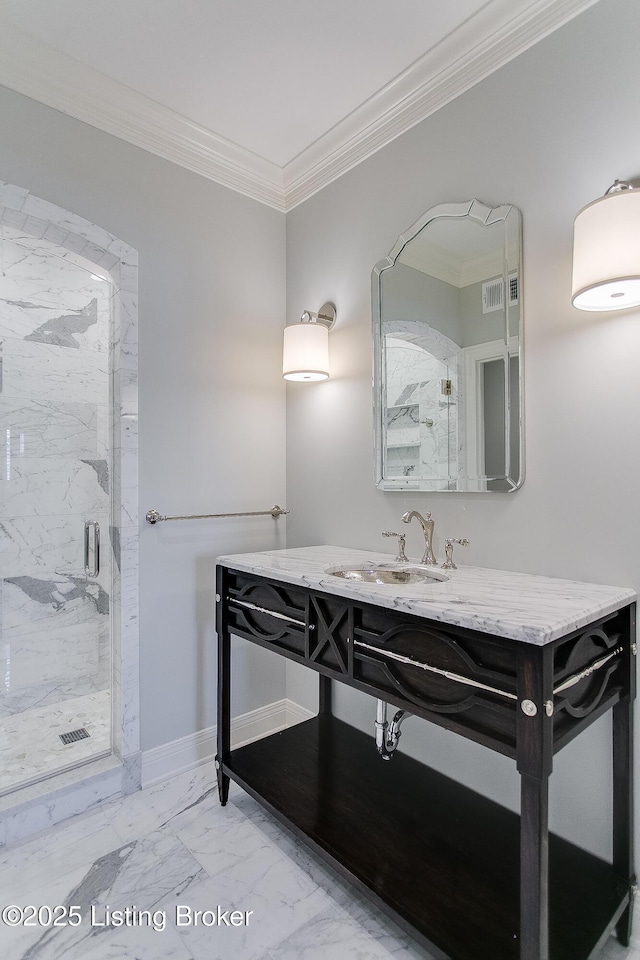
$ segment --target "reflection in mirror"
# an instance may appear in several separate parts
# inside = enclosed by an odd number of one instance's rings
[[[523,477],[522,372],[521,220],[518,210],[510,204],[491,209],[475,199],[464,203],[439,205],[428,212],[400,237],[387,258],[376,265],[372,277],[374,341],[374,394],[376,479],[380,489],[438,491],[512,491],[521,485]]]

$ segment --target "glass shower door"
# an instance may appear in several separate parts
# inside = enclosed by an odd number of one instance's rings
[[[0,558],[1,585],[0,686],[0,794],[111,751],[110,551],[104,548],[110,525],[111,475],[109,343],[111,283],[100,278],[81,258],[47,241],[6,234],[0,241],[0,338],[2,342],[0,413],[3,447],[1,475]]]

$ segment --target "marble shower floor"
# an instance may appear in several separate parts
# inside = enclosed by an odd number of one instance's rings
[[[81,761],[97,756],[110,750],[111,713],[110,708],[110,690],[105,690],[43,707],[31,709],[0,720],[0,794]],[[58,735],[84,726],[90,734],[89,738],[64,746]]]
[[[196,771],[103,806],[0,853],[0,905],[79,905],[82,922],[79,926],[44,929],[0,926],[0,954],[4,960],[240,960],[430,960],[428,953],[414,943],[288,833],[253,800],[232,784],[229,805],[219,807],[210,764]],[[248,924],[229,927],[175,924],[177,904],[190,911],[224,909],[252,912]],[[112,912],[130,907],[157,913],[158,927],[164,912],[166,928],[154,930],[153,925],[103,926],[108,905]],[[603,960],[640,960],[640,937],[636,936],[632,947],[625,951],[611,938],[601,955]],[[490,960],[478,944],[478,960]],[[89,906],[95,904],[93,925]]]

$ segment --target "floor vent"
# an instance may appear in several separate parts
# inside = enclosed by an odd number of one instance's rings
[[[60,735],[59,736],[63,744],[67,745],[84,739],[91,736],[85,728],[80,728]]]

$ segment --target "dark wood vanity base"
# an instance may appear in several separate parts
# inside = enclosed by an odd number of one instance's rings
[[[307,843],[339,872],[369,894],[381,908],[437,956],[463,960],[516,960],[519,956],[519,866],[520,816],[400,753],[387,764],[379,758],[372,738],[332,716],[315,718],[232,752],[223,770]],[[554,960],[584,960],[600,942],[604,930],[609,933],[628,901],[628,883],[610,865],[558,837],[550,835],[550,953]]]
[[[218,780],[221,802],[226,803],[230,779],[239,784],[438,958],[462,960],[589,960],[614,930],[622,944],[628,944],[635,879],[633,861],[633,702],[635,695],[635,604],[629,603],[549,642],[525,642],[416,615],[219,565],[217,570],[218,690]],[[334,681],[349,685],[514,759],[522,787],[520,816],[399,752],[388,763],[379,757],[373,735],[362,733],[331,715],[331,689]],[[548,832],[548,782],[555,753],[609,709],[613,717],[613,855],[611,864]],[[318,717],[238,749],[231,750],[231,634],[250,640],[319,673],[320,709]]]

